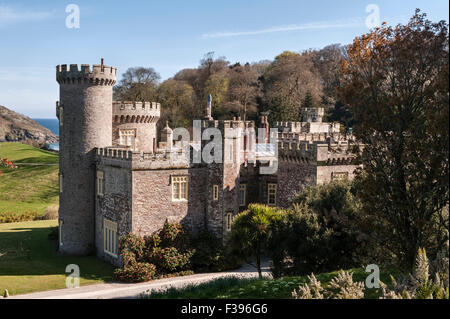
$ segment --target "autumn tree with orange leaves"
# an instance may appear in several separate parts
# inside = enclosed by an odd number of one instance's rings
[[[378,240],[378,245],[405,268],[412,268],[419,246],[433,252],[448,239],[448,211],[445,207],[449,201],[449,47],[448,24],[444,21],[433,23],[426,19],[426,15],[417,10],[408,24],[391,27],[385,24],[354,40],[347,50],[348,57],[342,64],[343,78],[340,93],[345,103],[352,107],[355,121],[354,132],[364,147],[360,157],[363,167],[356,178],[357,192],[363,203],[363,209],[374,238]]]

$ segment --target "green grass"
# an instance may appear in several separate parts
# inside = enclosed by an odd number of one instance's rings
[[[0,177],[0,212],[15,214],[20,214],[26,212],[35,212],[41,215],[47,207],[58,204],[59,191],[58,182],[58,166],[50,166],[46,165],[36,166],[28,166],[19,164],[17,169],[0,168],[2,174]],[[17,143],[0,143],[0,157],[6,157],[14,163],[25,163],[54,164],[58,164],[58,155],[54,153],[34,148],[28,145]]]
[[[190,285],[180,289],[174,288],[170,288],[164,291],[153,293],[149,296],[143,298],[158,299],[255,299],[286,299],[291,298],[291,294],[294,289],[297,289],[299,285],[308,282],[307,276],[299,276],[297,277],[286,277],[278,279],[242,279],[234,277],[217,279],[209,282],[197,285]],[[337,275],[338,271],[316,275],[316,278],[326,287],[331,280]],[[368,274],[361,268],[351,269],[355,281],[365,281]],[[378,298],[381,290],[373,289],[366,289],[366,298],[370,299],[374,298]],[[390,282],[388,272],[380,272],[381,280],[386,283]]]
[[[3,293],[4,289],[8,289],[10,295],[55,289],[66,288],[66,280],[65,267],[70,264],[77,264],[80,268],[81,275],[80,284],[84,285],[111,281],[114,269],[112,265],[104,263],[94,256],[80,257],[62,256],[57,253],[57,241],[47,239],[53,227],[57,227],[57,221],[33,221],[28,222],[5,224],[0,224],[0,292]]]

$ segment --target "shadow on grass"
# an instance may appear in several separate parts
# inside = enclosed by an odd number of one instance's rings
[[[66,275],[65,270],[67,265],[72,264],[77,264],[80,268],[80,278],[88,280],[111,281],[114,269],[112,265],[103,262],[94,256],[67,256],[58,254],[57,249],[57,241],[48,239],[48,237],[54,227],[44,227],[40,228],[28,227],[12,227],[6,231],[0,230],[0,276],[62,275]]]

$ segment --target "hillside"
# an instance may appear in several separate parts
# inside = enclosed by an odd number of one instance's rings
[[[49,130],[28,117],[8,109],[5,107],[0,105],[0,142],[20,142],[36,146],[40,146],[47,143],[54,143],[58,142],[58,137]]]
[[[43,213],[47,207],[57,205],[59,197],[58,182],[58,163],[59,159],[57,154],[34,148],[28,145],[17,143],[0,143],[0,158],[6,157],[17,165],[17,169],[4,168],[0,168],[2,174],[0,177],[0,213],[21,214],[27,212]]]

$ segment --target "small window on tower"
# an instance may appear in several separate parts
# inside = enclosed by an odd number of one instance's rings
[[[120,145],[124,146],[133,147],[134,143],[135,135],[135,131],[133,130],[120,130],[119,132],[119,136],[120,142],[119,140]]]
[[[59,189],[60,193],[63,193],[63,174],[59,174]]]
[[[97,171],[97,195],[99,196],[103,196],[104,194],[104,172],[102,171]]]
[[[273,206],[277,205],[276,204],[277,188],[277,184],[268,184],[268,190],[267,201],[268,205]]]
[[[239,195],[239,204],[242,208],[242,206],[246,206],[246,201],[247,185],[245,184],[240,184]]]
[[[59,238],[59,246],[62,246],[63,244],[62,236],[63,232],[63,220],[60,219],[59,222],[59,234],[58,232],[59,236],[58,236]]]
[[[233,214],[231,213],[227,213],[225,217],[226,229],[227,232],[230,232],[232,227],[233,218]]]
[[[219,187],[218,185],[214,185],[213,188],[213,197],[214,201],[217,201],[219,198]]]
[[[63,107],[61,106],[59,106],[59,123],[62,128],[63,125]]]

